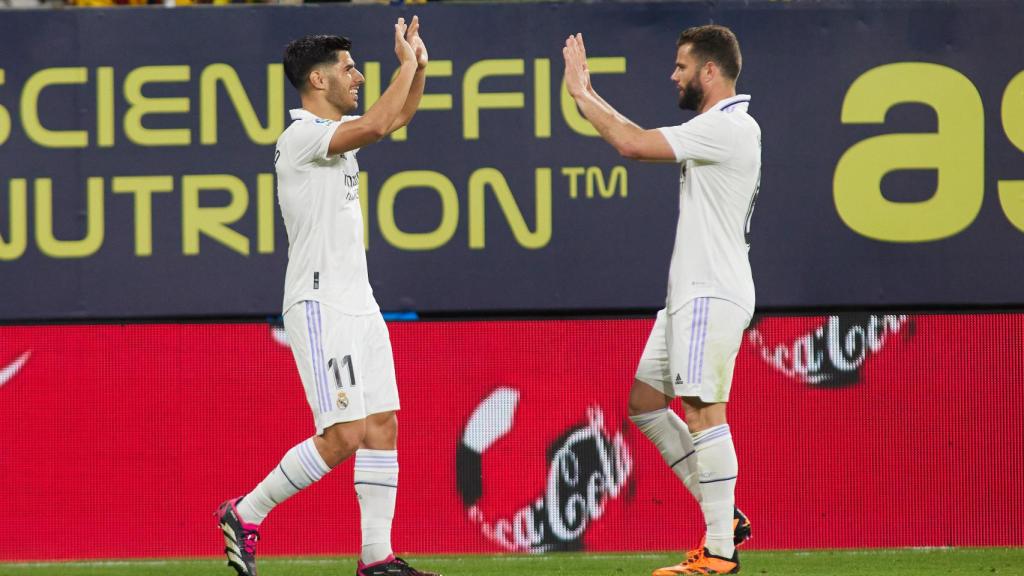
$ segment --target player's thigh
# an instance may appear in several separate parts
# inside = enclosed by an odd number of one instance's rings
[[[316,402],[314,409],[318,434],[334,424],[364,419],[367,415],[363,390],[357,376],[359,340],[361,332],[358,317],[345,314],[319,302],[312,301],[299,304],[306,306],[311,340],[314,345],[309,357],[313,359],[314,367]]]
[[[648,385],[668,397],[674,396],[670,371],[667,332],[668,315],[664,309],[659,311],[638,364],[635,376],[635,380]]]
[[[675,312],[669,315],[668,332],[669,361],[675,395],[685,397],[696,397],[707,403],[727,402],[730,393],[735,362],[742,340],[743,333],[750,320],[749,313],[728,300],[704,297],[691,300]]]
[[[361,337],[356,367],[356,373],[363,386],[367,414],[376,414],[397,411],[400,407],[393,354],[388,327],[380,314],[360,316]]]
[[[284,323],[287,336],[313,417],[318,436],[335,423],[358,420],[365,417],[358,406],[352,406],[348,395],[339,381],[341,364],[339,357],[339,333],[344,331],[338,319],[316,301],[302,301],[293,306],[284,314]]]

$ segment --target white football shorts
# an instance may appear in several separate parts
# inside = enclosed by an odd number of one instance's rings
[[[289,308],[284,315],[284,326],[314,419],[318,436],[333,424],[364,419],[367,415],[399,410],[399,403],[392,350],[387,327],[380,313],[355,316],[341,313],[322,303],[315,301],[302,301]]]
[[[659,311],[637,368],[636,379],[650,385],[670,397],[698,397],[705,403],[728,402],[736,358],[740,348],[744,331],[751,319],[745,310],[728,300],[703,297],[691,300],[674,312]]]

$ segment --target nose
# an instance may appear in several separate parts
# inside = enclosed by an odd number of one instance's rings
[[[364,83],[365,79],[361,72],[356,69],[355,72],[356,86],[361,85]]]

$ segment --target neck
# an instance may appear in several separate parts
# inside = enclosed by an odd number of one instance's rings
[[[728,86],[719,86],[707,92],[703,103],[699,113],[703,113],[710,109],[723,100],[729,98],[736,96],[735,84]]]
[[[323,99],[313,97],[304,95],[301,99],[302,108],[306,110],[320,118],[338,121],[345,113]]]

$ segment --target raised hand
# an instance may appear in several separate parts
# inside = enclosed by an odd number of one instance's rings
[[[424,68],[428,65],[429,57],[425,45],[419,34],[419,23],[418,16],[414,16],[406,34],[406,38],[414,50],[416,57],[419,70]]]
[[[395,53],[401,65],[409,61],[416,62],[416,55],[415,51],[406,38],[407,28],[404,18],[398,18],[395,27]]]
[[[582,34],[578,33],[568,37],[563,48],[563,55],[565,62],[564,80],[568,91],[574,98],[583,94],[591,89],[590,74],[587,64],[585,47],[583,41]]]

